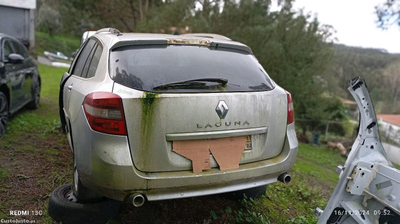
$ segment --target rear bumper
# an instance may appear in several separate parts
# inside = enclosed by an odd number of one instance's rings
[[[82,181],[85,186],[109,198],[121,201],[126,197],[131,194],[136,193],[140,193],[145,195],[148,201],[155,201],[172,199],[176,199],[209,195],[218,194],[235,191],[252,188],[269,184],[277,182],[277,178],[282,173],[274,173],[272,174],[266,174],[266,175],[254,178],[243,179],[230,182],[223,182],[210,184],[206,184],[188,185],[180,187],[171,187],[173,188],[167,186],[163,188],[151,189],[145,190],[141,189],[135,190],[126,190],[110,189],[101,187],[95,184],[83,179]]]
[[[80,139],[93,139],[92,141],[80,142],[75,141],[76,145],[86,145],[83,150],[75,149],[75,155],[77,159],[78,170],[82,183],[87,187],[107,197],[122,201],[127,196],[133,193],[144,193],[149,201],[163,200],[208,195],[234,191],[251,188],[276,182],[279,175],[286,172],[290,171],[293,166],[297,152],[298,143],[294,129],[294,124],[290,124],[287,129],[285,141],[282,152],[276,157],[266,160],[240,165],[240,169],[222,171],[217,168],[206,170],[199,174],[195,174],[191,171],[176,171],[170,172],[148,173],[142,172],[136,169],[132,162],[131,156],[126,136],[116,137],[92,131],[87,125],[79,125],[81,129],[90,129],[88,130],[73,130],[77,133],[90,133],[91,136],[77,138]]]

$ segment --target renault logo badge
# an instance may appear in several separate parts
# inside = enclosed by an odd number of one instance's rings
[[[229,109],[225,101],[219,101],[219,102],[215,110],[216,110],[217,113],[220,118],[223,119],[225,118],[229,110]]]

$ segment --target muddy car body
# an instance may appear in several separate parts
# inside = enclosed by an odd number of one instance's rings
[[[273,82],[252,54],[250,47],[221,36],[207,34],[191,35],[136,34],[120,33],[113,29],[99,30],[83,43],[68,72],[64,74],[61,84],[60,95],[60,113],[74,156],[74,193],[79,196],[79,185],[112,199],[121,201],[128,196],[134,197],[140,195],[150,201],[198,196],[243,190],[267,185],[276,182],[279,176],[283,181],[291,181],[288,173],[294,164],[298,145],[294,127],[293,111],[290,94]],[[205,140],[210,139],[231,138],[245,135],[250,146],[241,155],[239,169],[221,170],[214,156],[210,154],[210,169],[206,169],[199,173],[193,173],[192,161],[173,151],[175,141]]]

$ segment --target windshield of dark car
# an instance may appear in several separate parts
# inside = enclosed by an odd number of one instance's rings
[[[110,70],[111,78],[116,82],[120,84],[137,90],[161,92],[205,92],[209,91],[216,92],[260,91],[267,91],[274,88],[272,81],[253,55],[247,52],[230,48],[178,45],[144,45],[140,46],[131,46],[121,47],[113,50],[110,55]],[[196,79],[209,79],[207,78],[225,79],[229,82],[220,88],[199,88],[199,84],[183,88],[165,88],[161,91],[153,88],[160,85]],[[209,83],[209,85],[220,85],[217,83]]]

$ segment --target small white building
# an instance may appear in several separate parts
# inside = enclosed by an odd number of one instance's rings
[[[35,42],[35,18],[36,4],[36,0],[0,0],[0,33],[4,33],[8,35],[12,36],[22,41],[25,45],[29,44],[30,51],[34,48]]]
[[[379,123],[380,134],[385,136],[400,145],[400,114],[377,114],[378,123]]]

